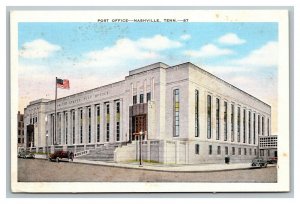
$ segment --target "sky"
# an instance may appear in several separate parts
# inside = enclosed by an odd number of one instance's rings
[[[18,44],[19,104],[19,109],[22,113],[30,101],[42,98],[54,99],[55,87],[55,77],[70,80],[70,90],[59,89],[58,98],[94,88],[124,79],[128,71],[157,62],[163,62],[171,66],[189,61],[194,64],[219,77],[265,102],[272,106],[272,134],[277,134],[277,111],[278,59],[278,23],[202,23],[88,23],[54,23],[18,23]]]

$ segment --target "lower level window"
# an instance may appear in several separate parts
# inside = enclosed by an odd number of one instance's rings
[[[209,155],[212,155],[212,145],[209,145]]]
[[[199,151],[200,147],[199,149],[199,144],[195,144],[195,154],[199,154]]]

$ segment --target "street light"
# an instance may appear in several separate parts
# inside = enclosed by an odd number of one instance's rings
[[[140,162],[139,166],[142,167],[142,137],[143,133],[141,130],[139,134],[140,136],[140,146],[139,151],[140,149],[139,154],[139,158]]]

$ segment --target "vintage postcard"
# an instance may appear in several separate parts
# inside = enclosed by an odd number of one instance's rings
[[[269,192],[290,191],[289,138],[289,22],[287,10],[102,10],[78,11],[64,10],[34,10],[30,11],[14,10],[10,12],[11,86],[11,125],[11,180],[12,192],[201,192]]]

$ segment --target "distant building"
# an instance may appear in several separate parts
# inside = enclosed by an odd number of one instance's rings
[[[24,146],[24,114],[20,114],[20,111],[18,111],[17,118],[17,126],[18,132],[17,130],[18,136],[18,147]]]
[[[78,152],[95,149],[107,146],[112,146],[116,147],[113,152],[115,161],[136,160],[139,146],[136,141],[139,131],[143,132],[142,156],[144,160],[149,160],[163,163],[188,164],[213,163],[224,163],[224,158],[230,156],[230,162],[248,162],[259,155],[258,150],[259,136],[269,136],[271,129],[271,107],[262,101],[189,62],[173,66],[169,66],[160,62],[133,70],[121,81],[57,99],[57,111],[55,116],[54,100],[41,99],[31,102],[25,109],[25,146],[36,151],[46,151],[46,147],[50,148],[52,152],[60,149]]]
[[[277,135],[272,135],[268,136],[260,136],[259,139],[259,156],[267,160],[270,158],[277,158],[278,155],[277,150]]]

